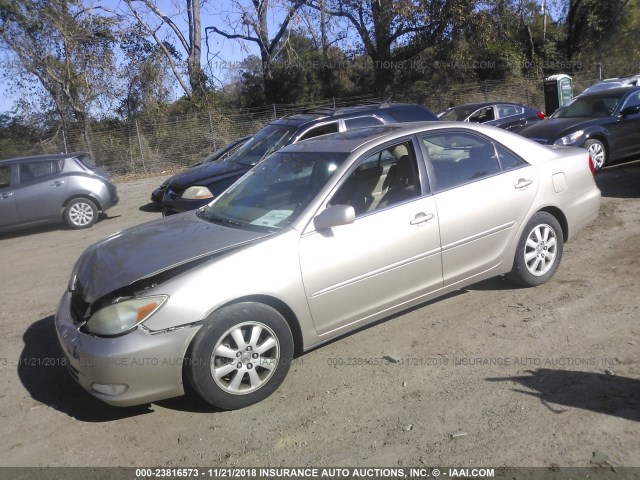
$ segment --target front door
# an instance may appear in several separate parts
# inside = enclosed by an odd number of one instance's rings
[[[0,166],[0,227],[7,227],[18,223],[17,213],[15,205],[15,199],[11,181],[12,173],[12,165]]]
[[[319,334],[327,334],[419,297],[442,286],[442,273],[438,219],[434,198],[428,191],[425,167],[421,164],[411,139],[366,154],[327,202],[328,205],[344,204],[353,206],[356,212],[355,223],[318,231],[312,228],[300,237],[300,263],[305,288],[314,323]]]

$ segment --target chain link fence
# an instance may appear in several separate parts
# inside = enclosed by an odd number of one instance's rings
[[[315,107],[338,107],[359,104],[379,103],[382,99],[373,95],[330,99],[320,104],[285,104],[271,105],[261,108],[230,111],[216,110],[174,118],[155,121],[104,121],[91,123],[88,146],[80,130],[61,130],[51,138],[43,139],[31,148],[28,154],[69,152],[90,150],[97,164],[113,175],[148,174],[168,172],[194,164],[234,139],[254,133],[274,119],[293,114]],[[467,103],[485,101],[507,101],[525,104],[543,110],[544,106],[543,84],[542,80],[525,79],[514,82],[488,81],[451,86],[435,85],[431,88],[395,94],[391,97],[391,101],[423,104],[437,113],[451,106]],[[589,78],[574,78],[574,91],[578,92],[598,80]]]

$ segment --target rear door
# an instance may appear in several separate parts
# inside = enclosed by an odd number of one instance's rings
[[[536,169],[505,148],[478,134],[458,131],[440,131],[422,135],[422,143],[430,159],[432,186],[440,224],[444,286],[450,285],[496,267],[503,260],[504,252],[513,240],[533,201],[538,187],[538,178]]]
[[[15,167],[14,165],[4,165],[0,167],[0,227],[7,227],[19,223],[17,212],[15,205],[14,187],[15,183],[12,186],[12,172]]]
[[[495,124],[500,127],[507,130],[515,130],[525,125],[527,121],[524,108],[515,105],[503,104],[497,104],[496,109],[499,120]]]
[[[316,231],[311,224],[300,240],[300,265],[308,301],[318,334],[330,333],[428,293],[442,286],[442,273],[438,217],[433,196],[429,192],[423,160],[416,157],[415,141],[406,138],[387,146],[373,149],[363,156],[327,201],[327,205],[351,205],[356,212],[355,223],[335,227],[327,231]]]
[[[42,161],[26,162],[18,164],[19,187],[15,191],[16,208],[22,222],[37,222],[60,217],[65,194],[67,189],[68,179],[62,176],[64,160],[57,160],[53,161]]]

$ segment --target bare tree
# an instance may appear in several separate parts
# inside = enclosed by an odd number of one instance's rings
[[[76,121],[81,127],[86,148],[91,151],[89,120],[89,111],[94,102],[108,91],[107,81],[113,71],[113,56],[112,47],[115,41],[113,34],[114,19],[98,15],[93,9],[85,8],[80,0],[25,0],[18,2],[0,0],[0,42],[14,54],[20,66],[22,76],[35,78],[50,98],[64,126]]]
[[[214,26],[206,27],[205,31],[212,31],[228,39],[234,39],[243,40],[255,43],[259,48],[262,67],[263,85],[266,103],[273,103],[273,94],[271,82],[273,81],[272,64],[281,46],[281,42],[287,33],[289,26],[299,9],[306,4],[308,0],[286,0],[281,6],[284,10],[285,16],[276,33],[272,38],[270,35],[267,21],[270,8],[270,0],[251,0],[251,6],[242,5],[239,0],[234,0],[234,4],[240,11],[239,25],[229,25],[230,31],[224,31]]]
[[[153,0],[125,0],[129,10],[138,23],[154,40],[165,56],[175,77],[188,98],[193,99],[202,96],[206,91],[207,78],[201,66],[202,35],[201,30],[201,0],[185,0],[185,12],[173,12],[171,16],[159,8]],[[186,55],[186,79],[183,73],[180,63],[180,56],[173,43],[161,37],[161,27],[167,27]],[[171,17],[186,12],[187,18],[188,31],[185,35]]]

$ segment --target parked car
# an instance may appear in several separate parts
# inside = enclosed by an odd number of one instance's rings
[[[275,120],[261,130],[224,162],[203,166],[174,176],[168,184],[162,202],[163,211],[167,215],[200,208],[210,202],[224,191],[255,165],[270,154],[287,145],[321,135],[363,127],[414,121],[437,120],[436,116],[423,106],[407,104],[384,104],[340,108],[321,108]]]
[[[77,261],[55,317],[56,331],[72,377],[91,394],[107,403],[123,406],[141,404],[183,394],[183,373],[203,399],[221,409],[235,409],[258,402],[272,393],[284,379],[294,352],[301,353],[343,334],[483,279],[505,274],[523,286],[541,285],[552,277],[560,264],[564,243],[597,217],[600,201],[585,149],[551,149],[504,130],[474,124],[422,122],[358,129],[293,144],[272,154],[204,209],[161,219],[118,233],[88,248]]]
[[[49,223],[63,221],[72,229],[88,228],[96,222],[100,211],[104,212],[118,203],[118,196],[116,187],[110,180],[106,172],[96,166],[88,152],[48,155],[16,158],[0,161],[0,232]]]
[[[210,163],[224,161],[232,154],[251,138],[251,136],[246,136],[237,139],[217,150],[204,160],[191,166],[191,169]],[[152,192],[151,199],[153,203],[161,204],[167,185],[175,179],[176,175],[174,175],[166,179],[160,186]]]
[[[614,88],[634,86],[640,86],[640,74],[638,75],[623,77],[609,78],[596,83],[588,87],[582,91],[580,95],[584,95]]]
[[[548,119],[538,124],[527,127],[517,133],[543,144],[582,147],[587,148],[594,161],[596,172],[607,165],[627,159],[632,159],[640,155],[640,87],[622,87],[579,96],[571,103],[562,107]]]
[[[512,131],[516,131],[525,126],[539,121],[545,118],[544,113],[536,109],[520,104],[505,102],[481,102],[465,104],[453,107],[441,113],[437,116],[443,121],[456,121],[476,123],[483,123]]]

